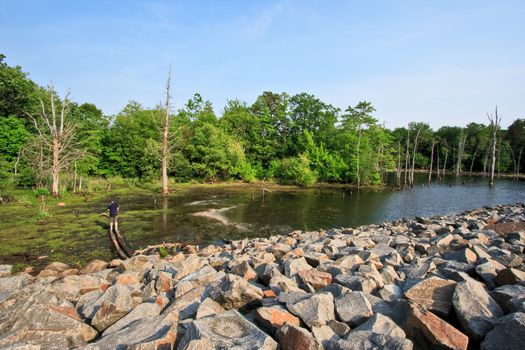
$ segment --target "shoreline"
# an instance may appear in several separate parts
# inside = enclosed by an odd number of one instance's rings
[[[515,337],[505,340],[510,347],[525,342],[525,204],[517,203],[476,209],[450,215],[427,218],[401,219],[377,225],[303,232],[298,230],[282,235],[236,241],[222,245],[195,246],[174,244],[152,247],[127,260],[93,261],[80,270],[58,263],[51,263],[35,277],[23,272],[11,275],[9,266],[0,266],[0,347],[106,349],[126,346],[143,349],[206,349],[215,347],[277,349],[292,349],[307,345],[311,349],[351,349],[379,347],[387,349],[411,349],[426,346],[438,346],[456,349],[479,346],[483,349],[497,349],[511,328]]]

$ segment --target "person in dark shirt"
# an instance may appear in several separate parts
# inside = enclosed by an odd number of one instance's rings
[[[114,227],[115,232],[118,232],[118,221],[119,207],[118,203],[113,200],[110,200],[109,203],[108,208],[109,216],[110,232],[112,232]]]

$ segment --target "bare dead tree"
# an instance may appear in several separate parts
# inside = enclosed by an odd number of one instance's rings
[[[416,134],[416,136],[414,140],[413,154],[412,157],[412,167],[410,177],[410,186],[413,187],[414,183],[415,162],[415,159],[417,151],[418,143],[418,139],[420,134],[421,128],[418,128]]]
[[[410,141],[410,124],[407,129],[406,145],[405,160],[405,164],[404,183],[404,187],[406,187],[407,186],[409,166],[410,153],[409,149]]]
[[[169,194],[168,181],[168,172],[169,139],[170,117],[171,108],[170,101],[171,69],[170,65],[166,86],[166,92],[165,111],[163,131],[162,152],[162,158],[161,162],[162,172],[162,195],[165,196]]]
[[[458,152],[456,168],[456,176],[457,176],[461,173],[462,169],[462,160],[465,147],[467,138],[467,137],[466,133],[463,138],[459,140],[458,147]]]
[[[430,164],[429,175],[428,182],[430,183],[432,178],[433,164],[434,152],[435,140],[432,140],[432,146],[431,155]],[[439,178],[439,173],[438,176]]]
[[[487,115],[490,125],[492,133],[492,142],[491,159],[490,174],[489,181],[489,185],[491,188],[494,184],[494,176],[496,161],[497,134],[500,127],[501,122],[501,118],[502,117],[498,116],[497,106],[496,106],[494,115],[488,114]]]
[[[82,157],[83,152],[75,147],[75,124],[69,121],[70,105],[69,97],[70,93],[68,92],[60,104],[55,93],[54,87],[51,83],[48,87],[49,93],[50,111],[47,110],[43,100],[40,98],[41,113],[36,117],[29,113],[26,114],[32,119],[37,133],[36,137],[37,141],[33,145],[36,149],[29,149],[29,152],[37,152],[39,156],[39,162],[41,166],[48,165],[51,172],[52,181],[51,192],[54,197],[58,197],[60,178],[60,171]]]

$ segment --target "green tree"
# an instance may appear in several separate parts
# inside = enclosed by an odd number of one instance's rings
[[[21,66],[10,67],[5,61],[5,55],[0,54],[0,117],[14,116],[23,117],[28,112],[35,112],[38,106],[38,87],[33,81],[28,78],[28,74],[22,71]]]

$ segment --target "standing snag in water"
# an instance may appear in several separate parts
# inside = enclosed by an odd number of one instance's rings
[[[496,156],[496,152],[497,134],[500,127],[501,119],[502,117],[498,116],[497,105],[495,109],[495,114],[494,116],[487,114],[489,120],[492,133],[492,140],[491,163],[490,170],[489,185],[492,187],[494,183],[494,176]]]

